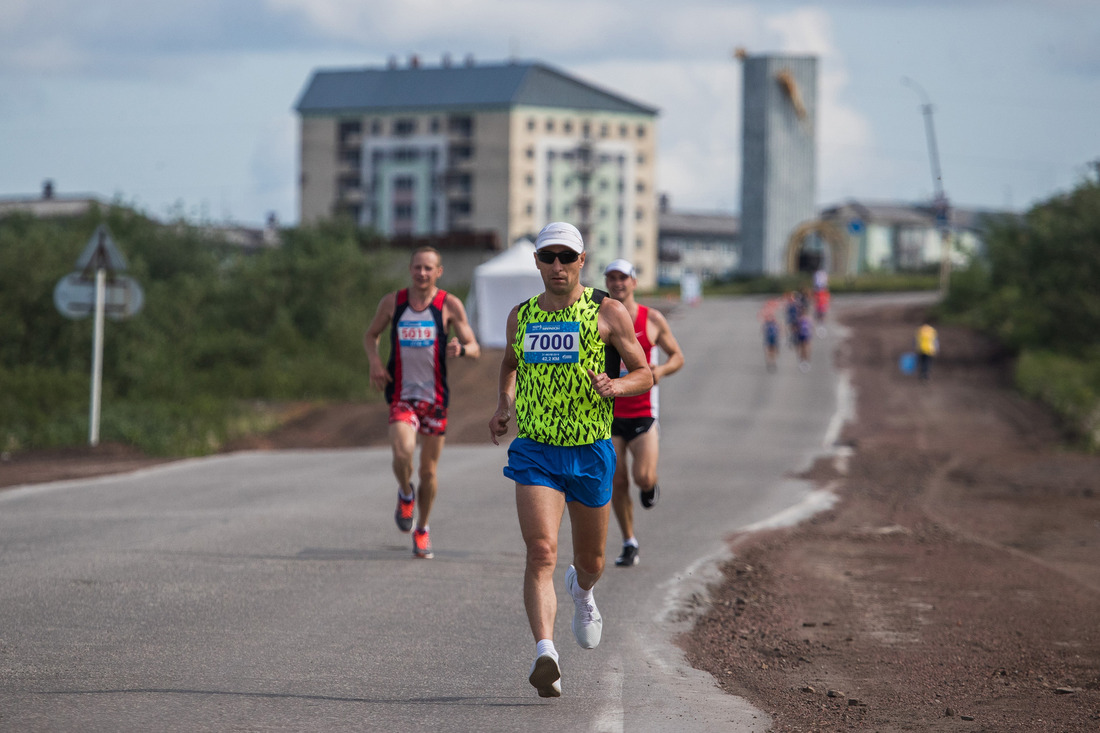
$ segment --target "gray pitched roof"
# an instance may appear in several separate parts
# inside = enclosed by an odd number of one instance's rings
[[[461,66],[342,69],[316,70],[294,108],[302,115],[371,111],[387,111],[448,108],[459,109],[505,108],[522,105],[656,115],[658,110],[597,87],[546,65],[534,62],[514,62],[499,64]]]

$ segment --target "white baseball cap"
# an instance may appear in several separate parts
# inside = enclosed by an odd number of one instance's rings
[[[562,245],[580,254],[584,249],[582,236],[576,227],[566,222],[552,222],[544,227],[540,232],[535,243],[536,251],[551,245]]]
[[[636,278],[635,268],[630,262],[625,259],[620,258],[614,260],[606,266],[604,273],[606,275],[614,271],[620,272],[632,278]]]

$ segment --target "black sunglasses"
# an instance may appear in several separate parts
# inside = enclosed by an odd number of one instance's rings
[[[575,262],[579,259],[580,254],[571,250],[556,252],[545,250],[539,250],[536,254],[539,261],[545,264],[552,264],[556,259],[563,264],[570,264]]]

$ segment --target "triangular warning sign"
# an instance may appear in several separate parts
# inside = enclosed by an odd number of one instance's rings
[[[110,234],[105,224],[100,224],[95,231],[76,262],[76,269],[80,271],[104,269],[112,273],[124,271],[127,269],[127,263]]]

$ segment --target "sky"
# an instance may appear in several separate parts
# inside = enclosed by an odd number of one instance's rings
[[[936,193],[924,108],[929,103],[944,192],[953,206],[1020,211],[1076,187],[1100,161],[1100,3],[1095,0],[830,0],[823,2],[702,0],[215,0],[155,4],[144,0],[0,0],[0,199],[35,196],[50,179],[58,196],[93,195],[136,207],[155,218],[259,225],[273,212],[282,225],[298,224],[298,99],[316,69],[377,67],[418,57],[422,66],[439,65],[444,55],[486,63],[538,61],[658,110],[658,187],[675,210],[738,213],[740,197],[741,66],[733,54],[739,46],[750,54],[812,55],[818,57],[817,202],[822,207],[849,201],[924,202]]]

